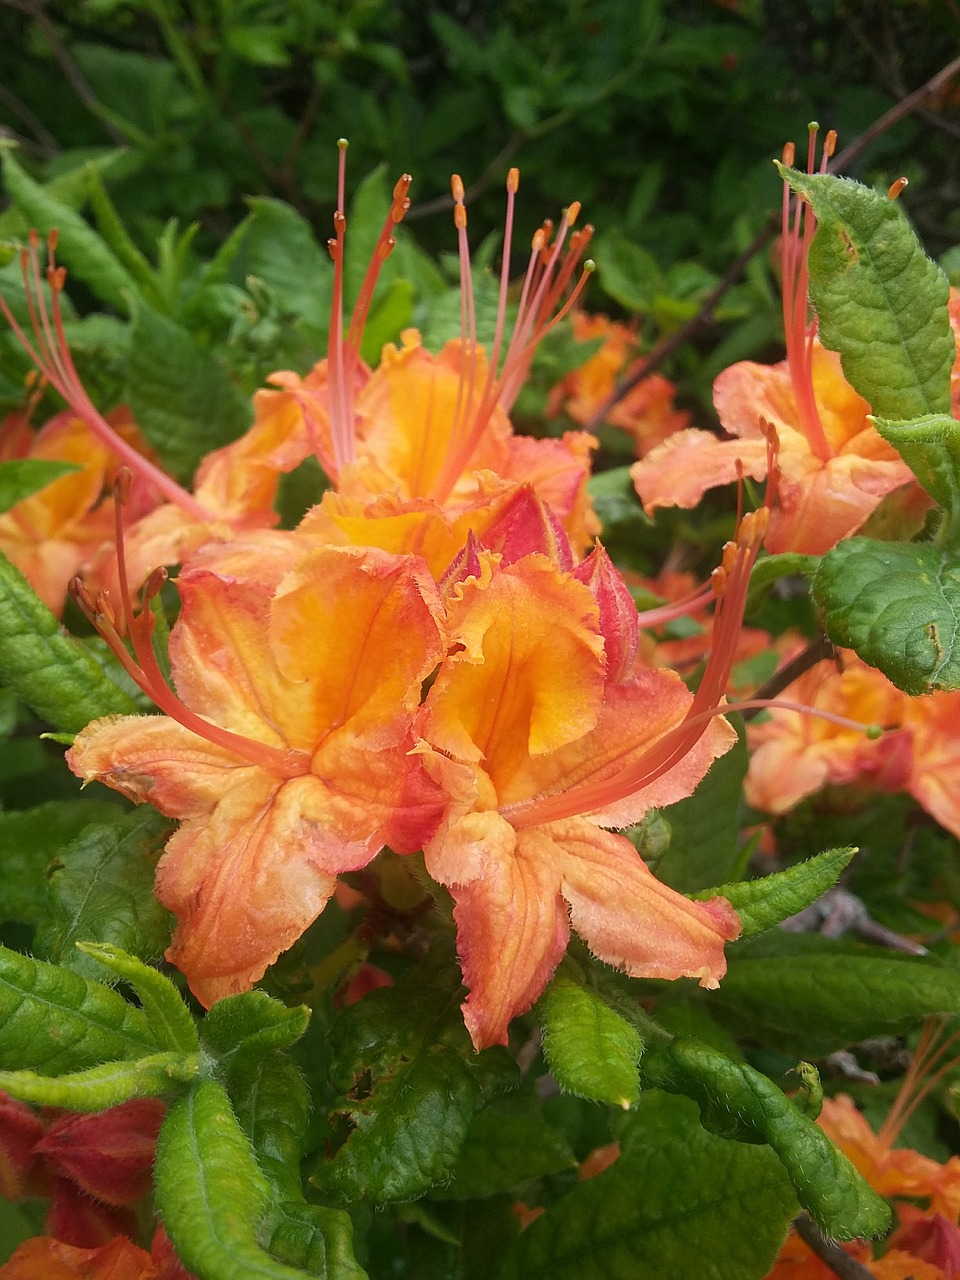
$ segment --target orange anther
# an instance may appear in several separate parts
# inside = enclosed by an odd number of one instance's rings
[[[451,188],[453,199],[458,202],[464,201],[465,197],[465,191],[461,176],[458,173],[451,175]]]
[[[726,569],[722,566],[718,566],[712,570],[710,577],[710,585],[714,595],[719,599],[724,595],[726,588],[728,575]]]
[[[132,473],[129,467],[122,466],[117,471],[114,483],[114,494],[117,502],[121,505],[125,504],[129,498],[132,482]]]
[[[47,269],[47,279],[50,286],[54,291],[62,291],[65,285],[67,274],[66,268],[62,266]]]
[[[334,224],[334,229],[338,236],[344,234],[346,230],[347,222],[345,215],[342,211],[338,210],[334,214],[333,220]]]
[[[904,189],[908,184],[908,180],[905,176],[901,176],[890,185],[887,192],[889,200],[896,200]]]
[[[795,144],[792,142],[786,142],[782,151],[782,163],[788,167],[793,167],[795,162]]]
[[[566,211],[566,215],[568,226],[572,226],[576,222],[581,210],[581,201],[573,201]]]
[[[36,228],[31,228],[28,236],[30,248],[35,252],[39,246],[39,233]]]
[[[459,203],[455,206],[454,215],[454,220],[455,226],[458,230],[465,229],[467,225],[467,213],[465,205]]]
[[[507,191],[514,195],[518,191],[519,183],[519,168],[515,167],[511,167],[508,171],[506,186]]]
[[[837,138],[837,131],[831,128],[826,135],[823,144],[823,154],[829,158],[833,156],[836,150]]]

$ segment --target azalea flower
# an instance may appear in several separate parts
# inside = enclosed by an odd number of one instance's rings
[[[80,1248],[48,1236],[35,1237],[21,1244],[7,1262],[0,1267],[0,1280],[194,1280],[178,1260],[162,1227],[158,1227],[149,1253],[125,1236],[116,1236],[105,1243],[91,1248]]]
[[[787,359],[770,367],[745,360],[723,371],[714,382],[714,402],[722,427],[735,438],[721,439],[706,431],[690,430],[677,433],[632,467],[632,476],[647,513],[666,505],[695,507],[706,490],[747,475],[760,480],[766,473],[766,430],[772,425],[779,440],[778,461],[781,473],[778,505],[772,515],[767,548],[772,553],[792,551],[819,555],[860,528],[886,495],[914,481],[907,465],[867,420],[871,408],[844,379],[838,355],[823,348],[816,335],[816,322],[807,323],[808,255],[815,227],[814,214],[801,198],[792,222],[790,194],[785,183],[783,203],[783,303]],[[831,131],[825,141],[821,171],[834,150],[835,136]],[[815,131],[811,130],[808,170],[813,172]],[[791,143],[784,151],[784,163],[794,163]]]
[[[774,814],[784,813],[826,785],[856,785],[882,791],[906,791],[947,830],[960,837],[960,692],[939,692],[913,698],[901,692],[881,673],[851,652],[840,651],[836,662],[828,660],[815,665],[784,691],[785,698],[856,721],[884,726],[885,732],[876,739],[820,715],[798,717],[773,707],[763,723],[752,723],[748,730],[751,755],[745,793],[750,805]]]
[[[95,1114],[73,1114],[51,1109],[39,1112],[0,1092],[0,1194],[12,1201],[39,1196],[51,1200],[44,1227],[58,1241],[84,1249],[98,1247],[118,1234],[132,1235],[137,1223],[129,1207],[150,1193],[156,1138],[166,1108],[156,1099],[136,1099]]]
[[[461,966],[469,993],[463,1013],[476,1048],[506,1042],[508,1022],[537,1000],[565,950],[572,926],[597,956],[637,977],[697,977],[703,986],[716,986],[724,971],[723,945],[739,933],[739,918],[724,898],[694,903],[657,881],[626,838],[602,829],[637,822],[650,807],[670,804],[690,794],[714,760],[734,742],[734,731],[716,714],[733,659],[747,581],[765,529],[766,508],[743,518],[736,542],[728,544],[716,581],[720,601],[714,648],[695,696],[673,672],[638,665],[638,615],[626,587],[600,547],[576,568],[562,568],[546,554],[527,554],[515,560],[481,551],[458,580],[449,581],[445,627],[451,647],[424,703],[421,727],[424,761],[450,797],[442,824],[424,848],[427,869],[454,897]]]
[[[229,547],[192,561],[177,580],[183,607],[170,639],[170,661],[178,696],[164,683],[151,649],[149,606],[135,619],[127,598],[124,605],[136,660],[126,655],[103,601],[81,600],[130,673],[166,715],[155,717],[108,717],[85,728],[66,756],[71,769],[86,780],[96,779],[181,821],[157,868],[156,895],[179,919],[167,958],[184,972],[194,993],[204,1003],[248,989],[324,908],[340,872],[364,866],[385,843],[401,853],[419,849],[440,818],[440,796],[408,753],[421,684],[440,658],[439,598],[423,562],[370,549],[305,548],[295,534],[274,534],[272,547]],[[144,590],[148,599],[159,583],[159,577]]]
[[[547,416],[552,417],[562,412],[580,424],[593,423],[619,383],[629,379],[643,367],[644,361],[639,355],[639,343],[635,330],[602,314],[588,314],[578,310],[572,316],[573,336],[578,343],[602,339],[601,345],[583,364],[567,373],[552,390],[548,401]],[[677,409],[674,404],[675,386],[658,372],[645,377],[603,414],[603,423],[624,430],[634,438],[637,456],[641,457],[676,432],[688,427],[690,415]]]

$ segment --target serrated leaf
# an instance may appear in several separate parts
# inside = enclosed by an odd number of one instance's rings
[[[262,1235],[268,1250],[279,1260],[325,1280],[367,1280],[367,1274],[356,1260],[353,1250],[353,1224],[349,1214],[341,1210],[294,1201],[279,1204],[270,1214],[262,1229]]]
[[[254,1280],[302,1280],[303,1272],[275,1260],[258,1243],[258,1231],[270,1205],[269,1185],[257,1164],[254,1153],[233,1112],[225,1088],[214,1080],[203,1080],[174,1102],[162,1126],[158,1138],[155,1169],[156,1202],[163,1224],[184,1266],[205,1280],[236,1280],[240,1276]]]
[[[189,483],[202,456],[241,436],[253,418],[250,402],[230,380],[217,359],[200,345],[187,329],[141,302],[137,307],[132,326],[126,397],[136,421],[171,473],[184,483]]]
[[[76,464],[60,461],[35,458],[26,458],[0,462],[0,513],[5,512],[28,496],[41,490],[56,480],[81,468]]]
[[[309,1180],[326,1196],[347,1205],[358,1200],[390,1201],[411,1199],[452,1176],[470,1122],[490,1087],[504,1087],[515,1079],[516,1067],[498,1047],[475,1054],[462,1021],[459,982],[444,971],[442,975],[417,968],[395,987],[377,990],[341,1014],[330,1030],[329,1041],[332,1054],[331,1081],[339,1094],[332,1110],[349,1132],[339,1148],[313,1171]]]
[[[160,957],[169,940],[171,916],[154,897],[153,882],[157,860],[171,829],[171,823],[147,805],[130,812],[119,812],[112,822],[88,826],[61,854],[50,878],[50,912],[36,939],[36,946],[47,957],[92,978],[102,978],[101,966],[75,947],[79,941],[110,943],[145,960]]]
[[[128,1059],[110,1062],[81,1071],[51,1077],[28,1071],[0,1071],[0,1089],[21,1100],[35,1105],[57,1107],[79,1112],[98,1112],[136,1098],[165,1096],[179,1090],[184,1083],[196,1077],[200,1069],[199,1056],[167,1051],[132,1060]]]
[[[58,256],[71,272],[88,285],[95,295],[123,314],[129,314],[131,298],[136,292],[135,281],[97,233],[71,208],[54,197],[28,175],[16,159],[10,145],[0,146],[0,162],[7,192],[12,202],[43,235],[56,228],[59,233]]]
[[[947,315],[948,282],[936,264],[926,257],[898,202],[848,179],[781,169],[790,186],[809,200],[819,223],[809,255],[810,297],[819,319],[819,336],[824,346],[839,352],[846,378],[879,417],[903,420],[950,411],[950,373],[955,357],[955,344]]]
[[[815,901],[835,883],[856,852],[855,848],[849,847],[827,851],[783,871],[749,881],[742,881],[703,891],[695,896],[699,899],[720,896],[728,900],[740,916],[742,928],[740,938],[748,938],[767,930],[801,911]]]
[[[716,760],[692,796],[662,810],[671,830],[670,845],[654,866],[658,879],[679,891],[690,893],[707,888],[721,877],[734,875],[741,857],[738,810],[747,766],[746,742],[737,716],[731,722],[738,726],[739,739],[732,749]]]
[[[953,517],[960,515],[960,422],[946,414],[933,414],[904,421],[875,417],[871,420],[879,434],[899,452],[926,491]]]
[[[729,1143],[702,1130],[693,1102],[656,1093],[642,1094],[623,1131],[623,1154],[607,1171],[579,1184],[532,1223],[509,1249],[494,1280],[635,1280],[639,1278],[696,1276],[698,1280],[759,1280],[771,1266],[797,1204],[779,1161],[768,1148]]]
[[[0,915],[7,919],[37,924],[48,910],[46,903],[48,888],[45,871],[50,862],[89,825],[118,817],[122,811],[113,803],[85,798],[72,801],[52,801],[29,809],[0,812],[0,859],[3,869],[3,896]]]
[[[597,245],[595,255],[599,284],[606,293],[629,311],[648,313],[662,285],[662,276],[656,261],[647,251],[631,242],[619,232],[614,230],[603,235]]]
[[[626,1108],[635,1101],[638,1093],[638,1062],[642,1046],[639,1033],[594,992],[561,971],[554,977],[536,1008],[543,1032],[544,1053],[552,1074],[563,1091]]]
[[[433,1191],[432,1198],[438,1200],[471,1200],[518,1191],[527,1182],[576,1167],[576,1158],[563,1134],[542,1116],[538,1098],[512,1096],[496,1101],[473,1117],[466,1134],[453,1182]]]
[[[56,618],[37,596],[21,573],[4,557],[0,555],[0,683],[13,688],[26,704],[58,731],[75,733],[100,716],[115,714],[135,714],[139,709],[131,698],[113,682],[84,647],[65,633]]]
[[[899,1034],[929,1014],[960,1014],[960,974],[923,959],[817,936],[778,932],[728,949],[729,967],[718,991],[709,994],[709,1004],[735,1034],[744,1035],[793,1056],[814,1060],[871,1036]]]
[[[814,580],[813,595],[828,637],[837,645],[855,650],[866,662],[882,671],[897,687],[912,695],[960,688],[960,564],[935,545],[879,542],[864,538],[848,538],[825,555]]]
[[[284,313],[296,316],[318,345],[325,340],[329,329],[332,269],[328,253],[318,242],[309,223],[290,206],[276,199],[258,197],[247,200],[252,212],[242,248],[242,259],[246,272],[264,281],[277,298]]]
[[[890,1212],[884,1200],[866,1183],[850,1162],[804,1112],[795,1106],[769,1079],[746,1064],[734,1062],[721,1053],[694,1039],[678,1038],[667,1044],[649,1047],[641,1062],[641,1076],[645,1086],[692,1097],[700,1107],[701,1121],[710,1132],[742,1142],[767,1143],[777,1155],[789,1177],[800,1202],[827,1235],[841,1240],[879,1236],[890,1224]]]
[[[143,1013],[112,990],[65,969],[0,947],[0,1069],[29,1069],[47,1075],[57,1075],[120,1059],[139,1058],[154,1052],[156,1048]]]
[[[653,524],[639,503],[628,465],[609,469],[591,476],[588,482],[589,494],[597,515],[604,527],[629,521],[648,525]]]
[[[143,963],[136,957],[110,944],[79,943],[78,948],[130,984],[140,1001],[152,1036],[162,1049],[184,1055],[196,1055],[200,1046],[196,1025],[174,984],[156,969]]]

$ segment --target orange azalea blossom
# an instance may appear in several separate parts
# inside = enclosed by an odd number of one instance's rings
[[[118,1236],[99,1246],[91,1248],[80,1248],[51,1237],[37,1237],[21,1244],[7,1262],[0,1267],[0,1280],[194,1280],[178,1260],[162,1227],[158,1227],[149,1253],[124,1236]]]
[[[628,840],[601,828],[637,822],[650,807],[670,804],[690,794],[715,759],[732,745],[735,733],[716,713],[732,664],[749,573],[766,523],[767,508],[743,518],[736,542],[727,545],[716,582],[719,599],[714,648],[695,696],[673,671],[646,669],[637,663],[638,618],[627,588],[600,547],[572,571],[542,553],[510,558],[480,550],[446,585],[448,653],[424,703],[421,722],[423,759],[450,797],[442,825],[424,847],[427,869],[454,897],[459,953],[469,995],[463,1009],[476,1048],[506,1042],[509,1021],[537,1000],[565,950],[572,925],[597,956],[637,977],[697,977],[703,986],[716,986],[725,969],[724,944],[739,933],[739,918],[724,898],[694,903],[656,880]]]
[[[942,1164],[909,1148],[893,1146],[908,1118],[932,1089],[957,1062],[946,1057],[958,1036],[940,1039],[941,1023],[932,1018],[924,1025],[913,1060],[883,1126],[875,1133],[852,1099],[845,1095],[825,1099],[818,1123],[876,1192],[894,1201],[899,1225],[893,1230],[882,1257],[874,1258],[872,1247],[862,1240],[843,1246],[879,1280],[955,1280],[960,1271],[960,1158],[953,1156]],[[835,1275],[792,1230],[766,1280],[831,1280]]]
[[[628,325],[612,321],[604,315],[576,311],[573,316],[573,336],[579,343],[603,338],[600,348],[580,366],[567,374],[552,390],[548,402],[547,414],[552,417],[562,412],[580,424],[591,423],[612,394],[618,382],[628,379],[644,366],[643,358],[636,358],[640,346],[636,334]],[[661,375],[654,373],[641,380],[602,417],[604,422],[627,432],[633,437],[638,457],[643,456],[674,433],[688,427],[690,415],[675,408],[675,386]]]
[[[29,428],[26,414],[12,413],[0,426],[0,461],[31,459],[74,463],[79,469],[57,479],[0,514],[0,549],[23,574],[46,605],[58,616],[63,610],[69,582],[114,533],[114,501],[110,493],[120,460],[114,450],[93,433],[85,421],[66,412],[53,417],[36,433]],[[120,406],[107,416],[111,431],[145,457],[150,453],[127,409]],[[151,485],[142,482],[124,512],[125,521],[131,522],[157,504]]]
[[[820,711],[833,712],[858,722],[884,726],[886,730],[878,740],[818,716],[799,717],[773,709],[764,723],[752,723],[748,729],[751,757],[746,783],[746,797],[753,807],[780,815],[827,784],[866,786],[880,791],[906,791],[945,828],[960,837],[960,692],[940,692],[915,698],[902,693],[884,675],[850,652],[840,651],[837,662],[827,660],[814,666],[784,691],[784,697]]]
[[[183,608],[170,637],[170,659],[179,697],[163,681],[150,645],[151,610],[134,617],[127,598],[124,607],[137,661],[130,658],[118,639],[105,601],[83,600],[92,618],[132,675],[166,715],[102,718],[79,734],[66,760],[84,780],[98,779],[140,803],[145,801],[182,822],[157,866],[156,895],[179,919],[167,958],[184,972],[195,995],[205,1004],[248,989],[324,908],[340,872],[364,866],[385,843],[401,853],[418,849],[440,819],[440,796],[409,752],[421,683],[441,658],[440,603],[435,584],[421,561],[368,549],[321,547],[305,551],[296,534],[272,534],[272,548],[235,546],[193,560],[177,580]],[[158,587],[160,578],[148,583],[145,597]]]
[[[707,489],[736,480],[741,473],[760,480],[766,473],[766,424],[772,425],[778,435],[781,476],[778,508],[773,512],[766,547],[772,554],[793,551],[819,555],[862,526],[887,494],[913,481],[912,473],[896,451],[882,439],[868,420],[870,406],[846,383],[837,354],[822,347],[816,335],[816,322],[807,323],[808,256],[816,223],[810,208],[800,199],[791,224],[790,193],[785,184],[783,203],[783,299],[787,360],[772,367],[743,361],[723,371],[714,382],[714,401],[721,424],[735,439],[719,439],[710,432],[691,430],[676,434],[632,468],[634,484],[648,514],[664,505],[694,507]],[[832,130],[825,142],[821,172],[835,146]],[[808,169],[813,172],[814,135],[811,131]],[[784,151],[784,163],[794,163],[791,143]]]

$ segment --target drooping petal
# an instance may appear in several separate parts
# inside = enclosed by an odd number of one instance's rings
[[[545,987],[564,951],[569,935],[566,909],[561,898],[556,870],[540,849],[538,832],[518,834],[493,811],[483,814],[473,814],[445,834],[443,845],[426,850],[428,870],[449,887],[456,903],[454,914],[458,931],[458,948],[468,997],[463,1006],[465,1021],[476,1049],[506,1043],[509,1020],[528,1009]],[[476,860],[456,847],[464,840],[482,860],[482,871],[463,882],[456,880]]]
[[[49,1236],[37,1236],[22,1243],[0,1270],[1,1280],[153,1280],[154,1270],[150,1255],[124,1236],[119,1236],[93,1248],[79,1247]]]
[[[656,879],[626,838],[601,830],[584,820],[574,819],[540,828],[541,856],[561,874],[563,896],[570,906],[571,925],[599,958],[635,976],[671,980],[681,977],[695,977],[703,987],[716,988],[726,969],[724,945],[740,934],[740,918],[723,897],[695,903]]]
[[[706,431],[688,428],[670,437],[631,467],[631,477],[646,512],[651,515],[659,506],[695,507],[708,489],[736,481],[740,472],[759,481],[767,473],[767,445],[763,439],[723,440]]]

